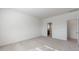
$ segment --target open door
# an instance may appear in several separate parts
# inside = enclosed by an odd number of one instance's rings
[[[75,18],[68,20],[67,25],[67,32],[68,30],[67,35],[68,38],[67,39],[71,41],[76,41],[76,43],[78,38],[77,37],[77,31],[78,33],[77,28],[77,19]]]
[[[76,41],[78,44],[79,46],[79,19],[78,18],[74,18],[69,20],[68,19],[67,26],[67,32],[68,30],[67,34],[68,40],[72,41]]]

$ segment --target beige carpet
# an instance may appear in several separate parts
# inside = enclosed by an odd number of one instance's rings
[[[27,40],[21,41],[16,43],[10,44],[3,46],[0,47],[0,51],[79,51],[79,46],[78,48],[77,42],[71,41],[61,40],[48,38],[46,37],[38,37],[36,38],[35,38]]]

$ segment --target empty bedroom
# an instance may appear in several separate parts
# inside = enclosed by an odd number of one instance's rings
[[[0,8],[0,51],[79,51],[79,9],[77,8]]]

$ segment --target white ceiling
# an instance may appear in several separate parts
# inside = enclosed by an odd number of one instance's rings
[[[33,16],[40,18],[45,18],[58,15],[65,13],[75,11],[79,9],[71,8],[16,8],[16,10],[27,14]]]

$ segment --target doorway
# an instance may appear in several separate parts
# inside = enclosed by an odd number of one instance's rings
[[[47,26],[47,37],[52,37],[52,23],[48,23]]]
[[[77,19],[70,19],[72,20],[68,20],[67,25],[67,39],[71,41],[76,41],[76,43],[78,39],[77,38]]]

